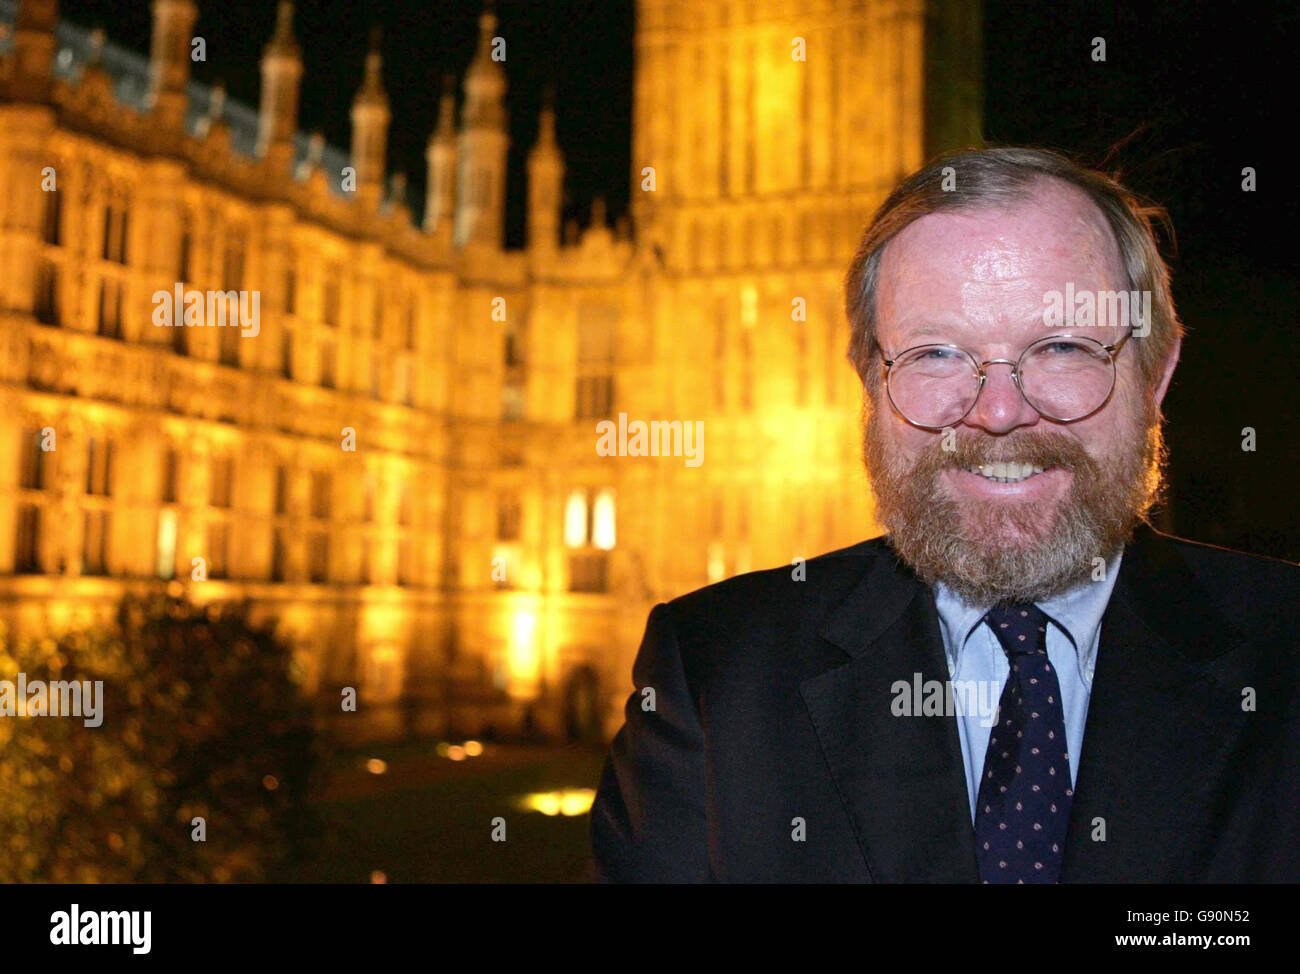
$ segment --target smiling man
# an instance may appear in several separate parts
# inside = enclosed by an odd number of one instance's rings
[[[1144,521],[1160,489],[1164,456],[1160,407],[1177,364],[1182,334],[1147,210],[1115,181],[1044,150],[997,148],[945,156],[914,175],[886,200],[865,233],[846,280],[851,360],[865,385],[864,455],[885,536],[811,560],[803,573],[782,569],[742,575],[654,608],[634,669],[634,685],[592,809],[593,844],[600,876],[612,881],[1167,882],[1300,881],[1300,567],[1160,535]],[[1150,301],[1150,320],[1101,319],[1095,309],[1121,291]],[[990,714],[962,701],[998,701]]]

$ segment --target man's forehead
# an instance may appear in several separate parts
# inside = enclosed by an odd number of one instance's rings
[[[1063,278],[1123,275],[1118,245],[1101,211],[1080,189],[1055,180],[1043,180],[1023,199],[1010,204],[988,205],[929,214],[908,225],[885,247],[880,272],[880,288],[916,286],[925,287],[938,276],[991,284],[1037,277]]]

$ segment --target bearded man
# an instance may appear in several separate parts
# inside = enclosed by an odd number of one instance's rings
[[[1109,177],[1042,150],[994,147],[942,157],[911,177],[886,200],[866,231],[845,281],[851,360],[865,387],[864,455],[885,536],[810,560],[803,580],[786,568],[739,576],[655,607],[633,670],[634,684],[592,808],[593,847],[600,877],[609,881],[1172,882],[1300,881],[1300,567],[1168,537],[1146,523],[1162,481],[1161,404],[1175,370],[1183,336],[1150,220],[1155,213]]]

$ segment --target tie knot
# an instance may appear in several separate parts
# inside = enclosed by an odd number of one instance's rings
[[[1045,650],[1048,618],[1036,605],[1026,604],[993,607],[984,618],[997,637],[1004,650],[1009,656],[1022,655]]]

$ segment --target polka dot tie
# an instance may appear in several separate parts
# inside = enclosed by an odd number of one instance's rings
[[[1073,795],[1059,683],[1046,651],[1047,616],[1033,604],[993,608],[984,618],[1007,654],[1011,669],[1001,695],[997,717],[991,732],[977,800],[975,829],[980,876],[985,883],[1056,883],[1059,879],[1071,800]]]

